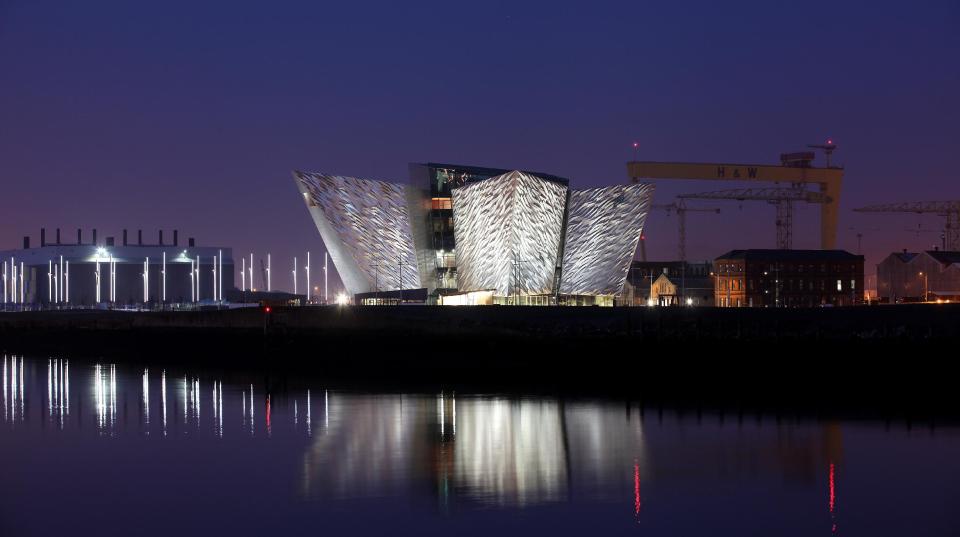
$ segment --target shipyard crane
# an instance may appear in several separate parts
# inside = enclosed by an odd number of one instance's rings
[[[841,187],[844,169],[830,164],[830,157],[837,146],[830,139],[825,144],[815,147],[824,151],[827,157],[827,167],[812,167],[815,152],[805,152],[781,154],[781,165],[759,165],[749,164],[631,161],[627,163],[628,176],[633,183],[649,180],[671,180],[675,179],[760,182],[767,183],[784,183],[792,185],[814,184],[825,198],[821,205],[821,248],[834,249],[836,241]]]
[[[654,209],[666,210],[668,215],[672,212],[676,212],[678,219],[678,229],[679,233],[678,242],[678,255],[681,262],[686,262],[686,212],[710,212],[720,214],[720,208],[703,208],[687,207],[684,199],[679,199],[669,204],[655,204],[650,207]],[[644,261],[646,260],[645,245],[643,242],[644,238],[641,238],[642,256]]]
[[[801,202],[823,204],[829,203],[831,199],[822,193],[801,188],[747,188],[690,194],[683,194],[678,196],[681,200],[688,199],[728,200],[745,201],[765,201],[776,206],[776,244],[778,249],[791,249],[793,232],[793,202]]]
[[[960,251],[960,200],[948,200],[946,201],[908,202],[872,205],[855,209],[854,212],[898,213],[933,214],[944,217],[943,239],[944,249],[952,251]]]

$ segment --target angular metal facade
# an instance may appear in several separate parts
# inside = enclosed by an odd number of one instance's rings
[[[412,236],[407,194],[404,186],[388,182],[317,173],[293,172],[295,181],[305,201],[343,283],[350,294],[380,290],[384,291],[400,289],[401,277],[403,289],[421,288],[421,283]]]
[[[560,288],[560,295],[621,295],[630,265],[634,256],[652,200],[654,189],[653,184],[632,184],[585,190],[571,190],[567,220],[566,237],[564,246]]]
[[[494,290],[498,296],[552,294],[561,242],[567,191],[567,186],[517,171],[513,171],[503,175],[457,188],[452,191],[454,223],[457,244],[456,251],[458,287],[461,292],[485,290]]]

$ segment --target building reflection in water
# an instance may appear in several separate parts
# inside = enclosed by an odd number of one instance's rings
[[[117,390],[116,367],[114,363],[107,366],[98,363],[94,366],[93,385],[94,401],[97,417],[96,421],[98,430],[102,433],[112,433],[116,422],[116,400]]]
[[[5,353],[3,369],[4,420],[8,422],[23,422],[25,413],[24,380],[24,357],[8,356]]]
[[[463,401],[458,416],[458,432],[454,442],[454,470],[455,489],[484,503],[500,505],[523,505],[564,499],[568,493],[569,461],[561,406],[556,401],[535,401],[500,399],[475,399]]]
[[[135,369],[120,380],[116,364],[93,364],[91,384],[83,383],[71,414],[70,362],[52,357],[46,363],[46,390],[42,390],[42,362],[4,354],[2,377],[4,422],[15,425],[56,423],[59,429],[82,429],[84,416],[94,416],[94,431],[111,438],[127,429],[144,434],[168,433],[168,427],[183,435],[212,435],[218,438],[263,435],[308,444],[303,459],[302,488],[309,497],[355,498],[400,495],[434,498],[444,507],[459,501],[498,506],[524,506],[568,500],[596,499],[624,503],[624,516],[643,517],[647,498],[673,488],[709,486],[736,478],[759,479],[775,478],[808,486],[823,498],[823,521],[835,533],[838,526],[838,494],[844,476],[842,431],[839,423],[806,424],[756,420],[756,425],[739,421],[689,419],[678,412],[673,420],[643,419],[639,407],[601,402],[575,402],[546,398],[456,396],[448,392],[430,396],[321,393],[305,388],[293,397],[245,383],[226,394],[219,379],[204,387],[199,377],[188,374],[172,376],[169,394],[166,370]],[[117,417],[118,397],[124,410],[128,402],[141,402],[139,428]],[[26,398],[27,384],[38,401],[32,408]],[[183,404],[183,431],[178,430],[179,401]],[[92,408],[82,404],[92,398]]]
[[[167,436],[167,387],[165,369],[161,374],[161,396],[162,430],[164,436]]]
[[[594,497],[602,493],[629,495],[639,486],[639,475],[646,458],[639,415],[624,417],[622,407],[593,404],[566,405],[558,401],[499,398],[457,398],[447,393],[435,397],[334,395],[329,402],[330,427],[307,451],[304,462],[304,491],[311,496],[353,497],[408,492],[412,489],[432,488],[444,503],[458,497],[484,504],[502,506],[521,506],[568,499],[575,488],[578,495]]]
[[[47,400],[48,418],[56,422],[61,430],[69,414],[69,402],[70,398],[69,389],[69,362],[65,360],[55,359],[48,359],[47,370]]]
[[[404,491],[412,487],[425,487],[431,474],[428,457],[415,454],[427,455],[430,450],[431,437],[427,428],[433,417],[428,418],[431,399],[398,395],[368,395],[360,396],[327,394],[324,398],[324,426],[305,455],[304,464],[304,491],[311,496],[347,498],[390,495]]]

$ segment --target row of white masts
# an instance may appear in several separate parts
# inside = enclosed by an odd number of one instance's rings
[[[252,252],[249,256],[249,266],[245,257],[241,259],[241,292],[254,291],[254,256]],[[302,267],[305,277],[305,290],[309,303],[311,295],[311,255],[309,250],[306,254],[306,264]],[[264,269],[266,292],[272,292],[272,262],[271,255],[268,252]],[[293,259],[293,267],[291,271],[293,286],[293,294],[298,294],[298,273],[301,269],[296,255]],[[324,263],[322,268],[324,281],[323,299],[327,302],[328,292],[328,256],[325,251],[324,258]]]
[[[25,300],[25,278],[24,263],[21,261],[18,266],[15,258],[11,257],[9,263],[4,259],[2,271],[3,287],[3,304],[14,303],[24,304]]]
[[[47,302],[51,304],[70,304],[70,261],[60,256],[58,260],[48,260]],[[26,287],[24,262],[11,257],[9,261],[4,260],[2,265],[3,303],[22,304],[26,302]],[[95,303],[104,303],[104,285],[107,285],[106,301],[115,303],[117,299],[117,259],[112,256],[102,257],[98,254],[95,261]],[[221,250],[213,257],[211,287],[212,301],[223,302],[223,255]],[[191,266],[189,274],[191,285],[191,302],[202,301],[201,273],[201,256],[189,259]],[[251,252],[248,267],[246,258],[242,258],[241,275],[241,291],[254,291],[254,258]],[[151,302],[150,283],[150,257],[145,257],[142,265],[143,303]],[[160,302],[167,302],[167,259],[164,251],[160,266]],[[306,295],[311,297],[311,254],[306,252],[306,265],[301,269],[305,272]],[[268,253],[265,267],[266,291],[272,292],[272,255]],[[326,303],[328,296],[328,256],[326,252],[322,269],[324,282],[323,298]],[[294,294],[298,294],[298,258],[294,256],[292,273]]]

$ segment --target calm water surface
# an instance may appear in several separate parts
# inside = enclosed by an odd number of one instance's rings
[[[0,431],[0,535],[491,535],[960,535],[960,432],[951,428],[865,422],[823,422],[765,415],[680,414],[619,402],[457,393],[395,394],[347,392],[317,381],[217,375],[206,371],[5,355],[3,361],[3,416]]]

